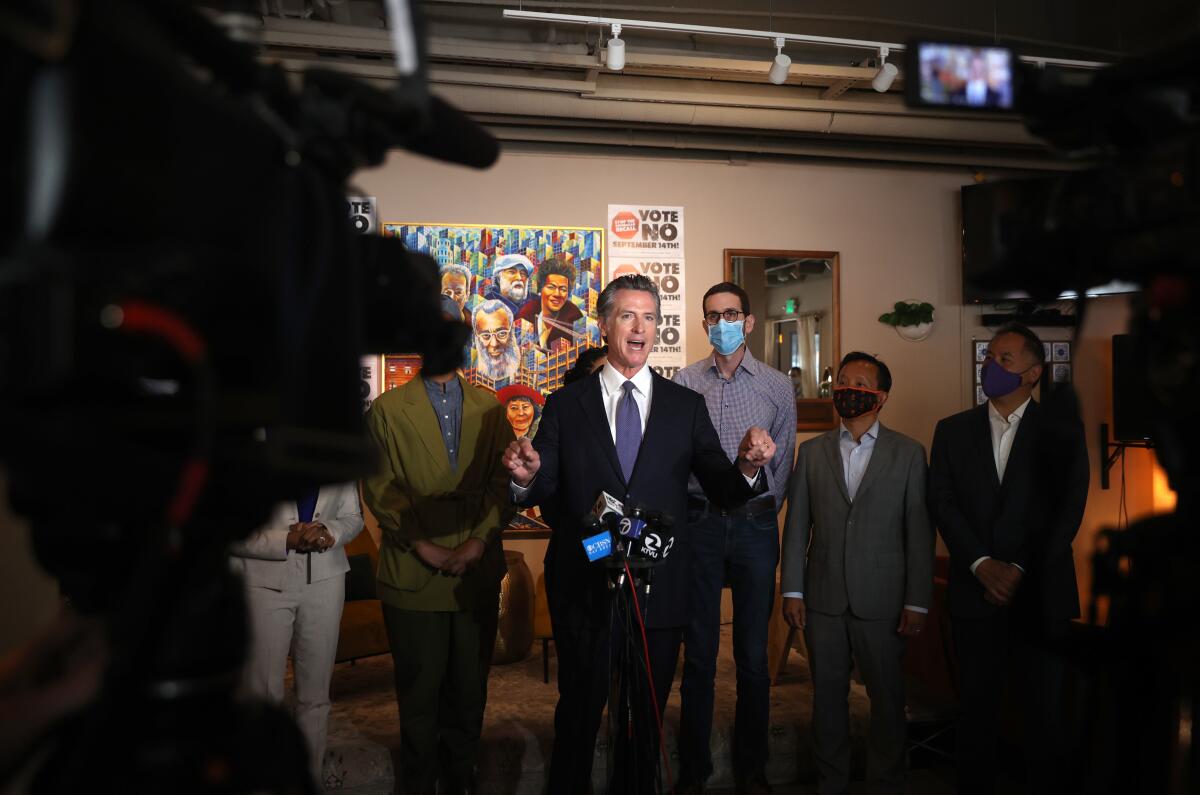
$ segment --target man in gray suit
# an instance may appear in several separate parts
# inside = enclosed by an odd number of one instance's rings
[[[923,628],[931,601],[934,536],[925,505],[926,461],[924,448],[916,441],[880,425],[878,415],[891,389],[891,374],[885,364],[869,354],[853,352],[843,357],[833,393],[834,405],[842,419],[838,428],[800,445],[791,483],[788,516],[784,532],[781,583],[784,619],[794,628],[805,630],[814,687],[814,752],[822,795],[847,792],[850,760],[848,695],[852,657],[861,672],[871,702],[867,778],[869,792],[904,792],[905,783],[905,703],[901,664],[905,638],[917,635]]]

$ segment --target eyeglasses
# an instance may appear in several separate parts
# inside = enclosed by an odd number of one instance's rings
[[[511,329],[502,329],[495,332],[477,332],[476,336],[485,343],[490,343],[494,338],[501,343],[506,343],[510,337]]]
[[[542,289],[544,291],[548,291],[564,295],[568,295],[570,292],[569,286],[565,285],[561,285],[545,284]]]
[[[740,316],[747,314],[742,311],[734,309],[728,309],[721,312],[709,312],[704,315],[704,319],[711,325],[715,325],[721,318],[729,322],[736,322]]]

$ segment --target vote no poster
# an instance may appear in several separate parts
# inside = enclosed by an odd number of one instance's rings
[[[663,319],[659,326],[656,343],[648,361],[655,371],[669,379],[685,365],[686,305],[684,270],[684,208],[679,206],[635,205],[608,205],[608,280],[627,274],[642,274],[653,280],[659,287]]]

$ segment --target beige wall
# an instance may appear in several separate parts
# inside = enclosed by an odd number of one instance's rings
[[[840,252],[841,351],[859,349],[880,355],[892,368],[896,381],[883,420],[929,447],[936,420],[970,406],[974,389],[970,339],[989,336],[978,320],[979,308],[961,306],[958,188],[973,178],[967,171],[811,163],[759,163],[732,165],[724,162],[627,156],[535,154],[507,153],[493,169],[481,173],[396,154],[383,167],[357,175],[358,192],[377,197],[383,221],[409,221],[604,226],[608,203],[678,204],[685,207],[688,301],[697,304],[705,289],[722,278],[724,248],[832,250]],[[1082,342],[1073,353],[1076,384],[1081,390],[1093,479],[1087,514],[1075,548],[1084,593],[1090,584],[1086,555],[1097,529],[1116,520],[1118,490],[1099,491],[1096,427],[1111,414],[1110,336],[1124,329],[1129,308],[1123,297],[1094,300]],[[876,319],[900,299],[928,300],[935,305],[935,330],[921,343],[906,342]],[[1151,467],[1148,454],[1133,452],[1128,463],[1130,514],[1149,512]],[[709,352],[696,311],[688,314],[688,362]],[[544,541],[512,541],[506,546],[524,552],[535,577],[540,573]]]
[[[381,221],[486,223],[526,225],[605,226],[608,203],[678,204],[685,208],[687,300],[697,306],[706,288],[723,279],[723,250],[729,248],[825,250],[841,252],[841,350],[862,349],[882,356],[894,370],[897,382],[887,409],[887,423],[929,445],[935,420],[964,407],[960,384],[967,376],[959,301],[958,188],[972,180],[969,171],[941,171],[847,165],[760,163],[735,165],[702,160],[585,155],[506,153],[491,170],[479,172],[396,153],[380,168],[356,174],[355,189],[359,194],[377,196]],[[875,319],[901,298],[929,299],[937,308],[937,326],[926,342],[907,343]],[[695,361],[709,351],[697,311],[688,314],[687,361]],[[540,573],[544,541],[510,541],[506,546],[524,552],[535,577]]]
[[[696,307],[706,287],[722,280],[724,248],[833,250],[841,253],[841,349],[862,349],[885,357],[898,377],[888,410],[889,422],[927,444],[937,419],[963,407],[961,383],[966,367],[959,302],[958,188],[972,180],[969,171],[940,171],[848,165],[762,163],[739,165],[698,160],[516,153],[503,155],[496,167],[481,173],[396,153],[383,167],[357,175],[356,189],[377,197],[383,221],[412,221],[604,226],[608,202],[675,204],[685,206],[687,298]],[[929,299],[937,308],[937,328],[923,343],[907,343],[875,319],[901,298]],[[695,361],[708,351],[698,311],[688,314],[687,360]]]
[[[696,307],[706,287],[722,279],[724,248],[833,250],[841,253],[841,350],[860,349],[880,355],[891,367],[897,380],[883,419],[891,426],[929,445],[936,420],[970,405],[973,375],[970,363],[970,339],[988,335],[978,324],[979,309],[960,306],[957,188],[972,178],[965,170],[929,170],[853,165],[757,163],[742,165],[697,160],[507,153],[493,169],[481,173],[396,154],[381,168],[358,174],[357,192],[377,196],[383,220],[604,226],[608,202],[678,204],[686,208],[688,298]],[[1093,476],[1087,515],[1075,547],[1084,593],[1091,582],[1086,556],[1098,528],[1116,523],[1119,490],[1100,491],[1097,424],[1111,416],[1110,337],[1126,326],[1129,305],[1123,297],[1093,300],[1082,343],[1074,351],[1076,385],[1080,388]],[[47,622],[57,608],[55,585],[33,563],[27,526],[0,509],[0,524],[11,545],[0,572],[5,604],[23,606],[6,612],[0,627],[0,651],[11,647]],[[936,306],[936,328],[924,343],[905,342],[875,319],[896,301],[910,298],[928,300]],[[1151,511],[1152,456],[1144,451],[1131,451],[1127,464],[1129,513],[1133,518]],[[695,311],[688,314],[688,360],[694,361],[709,351]],[[544,541],[511,541],[507,547],[524,552],[535,577],[540,574]]]

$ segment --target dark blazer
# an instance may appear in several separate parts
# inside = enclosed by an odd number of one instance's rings
[[[553,621],[562,626],[605,626],[609,620],[609,592],[603,563],[589,563],[581,542],[583,517],[589,513],[602,490],[632,506],[639,505],[649,511],[659,511],[674,518],[675,544],[668,559],[655,571],[646,610],[646,625],[654,627],[681,627],[689,622],[688,595],[689,550],[686,521],[688,477],[694,472],[711,502],[729,507],[745,502],[755,493],[722,449],[702,396],[654,373],[649,415],[640,450],[629,484],[624,480],[602,401],[599,372],[554,392],[547,400],[533,445],[541,457],[540,471],[521,505],[539,505],[552,531],[545,558],[547,593]]]
[[[926,508],[926,455],[919,442],[880,425],[872,455],[853,501],[849,497],[839,443],[841,426],[801,444],[791,481],[783,543],[781,589],[783,593],[802,592],[810,609],[838,616],[848,609],[862,619],[898,619],[905,605],[931,608],[935,538]]]
[[[1014,609],[1028,610],[1044,619],[1067,619],[1080,616],[1075,570],[1071,544],[1082,519],[1089,487],[1089,467],[1082,423],[1077,419],[1048,419],[1044,407],[1031,400],[1017,429],[1002,483],[998,480],[992,448],[988,403],[941,420],[936,427],[931,452],[928,494],[930,513],[950,552],[948,603],[950,614],[963,617],[987,617],[1000,609],[985,600],[985,590],[968,568],[982,555],[1017,564],[1026,570],[1013,603]]]

